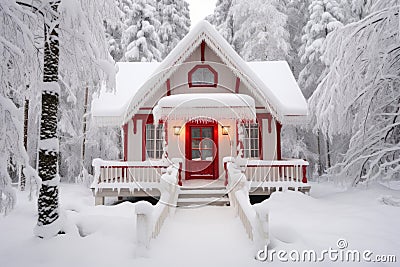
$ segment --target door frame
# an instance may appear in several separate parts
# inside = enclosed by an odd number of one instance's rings
[[[214,165],[213,172],[213,177],[209,179],[215,180],[219,178],[219,141],[218,143],[219,135],[219,125],[217,121],[211,120],[208,122],[204,121],[198,123],[194,121],[190,121],[185,124],[185,165],[188,166],[191,156],[191,140],[192,142],[191,133],[191,127],[213,127],[213,140],[216,147],[216,151],[214,160],[212,164]],[[192,178],[189,172],[185,171],[185,180],[200,179],[198,178]],[[206,179],[205,177],[201,179]]]

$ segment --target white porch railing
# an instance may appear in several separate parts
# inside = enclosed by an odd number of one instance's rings
[[[107,184],[111,185],[133,183],[159,183],[161,176],[166,169],[173,164],[167,160],[127,162],[123,161],[107,161],[100,159],[94,159],[92,164],[94,167],[94,180],[92,186],[94,188],[107,186]],[[177,166],[178,170],[178,179],[181,180],[182,163],[178,162]]]
[[[308,162],[300,159],[278,160],[271,161],[261,160],[247,160],[245,159],[235,160],[231,158],[224,159],[224,163],[226,182],[224,183],[228,184],[229,182],[227,170],[227,163],[235,161],[234,163],[241,171],[244,175],[248,181],[259,183],[267,183],[284,182],[307,183],[306,170]]]

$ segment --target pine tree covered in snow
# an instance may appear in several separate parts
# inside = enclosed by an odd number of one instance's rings
[[[254,1],[241,1],[233,6],[233,15],[234,23],[236,29],[234,34],[233,43],[236,50],[247,61],[272,60],[281,60],[286,59],[290,47],[288,43],[289,35],[286,29],[287,16],[283,13],[279,12],[277,8],[278,2],[274,0],[256,0]]]
[[[324,58],[329,67],[329,71],[320,84],[310,100],[311,113],[316,114],[316,129],[320,129],[324,133],[329,133],[329,138],[335,135],[350,136],[349,148],[339,163],[330,170],[334,174],[343,179],[345,183],[353,185],[378,179],[400,178],[400,124],[399,120],[400,112],[400,67],[398,59],[400,55],[399,36],[399,6],[393,7],[387,2],[388,6],[384,9],[375,12],[361,21],[351,24],[329,35],[326,44]]]
[[[302,41],[302,31],[305,26],[307,22],[308,14],[308,8],[307,1],[289,0],[285,5],[283,1],[280,5],[284,5],[281,12],[287,15],[288,19],[287,24],[287,30],[289,33],[289,39],[290,49],[288,59],[287,59],[295,77],[297,78],[300,72],[305,66],[301,63],[301,58],[299,54]]]
[[[342,0],[341,2],[341,6],[343,10],[347,13],[346,16],[346,21],[351,22],[358,21],[366,17],[370,12],[371,6],[374,1],[370,0]]]
[[[326,38],[329,33],[342,26],[341,20],[343,22],[344,16],[342,11],[336,0],[312,0],[308,8],[309,10],[309,18],[304,30],[304,34],[302,38],[302,42],[303,44],[300,51],[301,57],[301,62],[306,65],[300,73],[298,81],[300,86],[301,87],[306,98],[309,98],[317,86],[325,67],[321,59],[322,52],[322,47]]]
[[[161,24],[158,18],[155,0],[122,0],[122,9],[125,14],[124,24],[127,25],[122,34],[122,45],[125,51],[123,61],[150,62],[161,61],[164,48],[160,41],[157,31]]]
[[[118,15],[118,18],[114,21],[105,20],[104,22],[106,33],[106,37],[109,49],[110,54],[116,62],[120,61],[123,57],[124,53],[121,41],[122,41],[122,34],[124,26],[123,21],[124,12],[121,10],[122,4],[121,0],[115,2],[116,4],[116,10],[115,10]]]
[[[189,8],[188,3],[184,0],[157,0],[157,10],[159,14],[161,26],[157,30],[160,38],[160,42],[164,45],[164,49],[162,57],[163,59],[168,54],[188,32],[190,27],[190,23]]]
[[[236,2],[236,0],[218,0],[213,14],[208,16],[206,19],[213,25],[214,25],[221,35],[227,40],[229,44],[233,44],[234,32],[234,25],[232,9],[232,4]]]
[[[219,0],[213,14],[207,18],[217,29],[222,35],[246,61],[273,60],[286,59],[290,48],[288,41],[289,35],[286,29],[287,16],[278,10],[279,2],[275,0],[257,0],[253,1],[235,0]]]

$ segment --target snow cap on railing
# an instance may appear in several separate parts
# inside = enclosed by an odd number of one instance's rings
[[[135,212],[136,214],[140,214],[151,215],[153,211],[154,207],[152,204],[146,201],[140,201],[135,204]]]

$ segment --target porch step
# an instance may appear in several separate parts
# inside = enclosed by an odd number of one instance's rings
[[[209,205],[216,206],[224,206],[229,205],[230,202],[228,197],[224,196],[222,197],[212,197],[186,198],[178,198],[178,202],[177,203],[178,207],[188,207],[205,206]]]
[[[229,198],[227,196],[227,191],[225,187],[211,187],[193,188],[181,187],[179,193],[178,199],[178,203],[177,203],[179,207],[196,206],[214,205],[215,206],[225,206],[230,204]]]
[[[224,186],[215,186],[209,187],[211,186],[203,187],[187,187],[183,186],[179,188],[181,189],[179,190],[184,191],[204,191],[225,190],[226,192],[226,187]]]
[[[226,189],[210,190],[200,190],[195,189],[191,190],[180,190],[179,198],[201,198],[214,197],[218,197],[225,196],[227,193]]]

